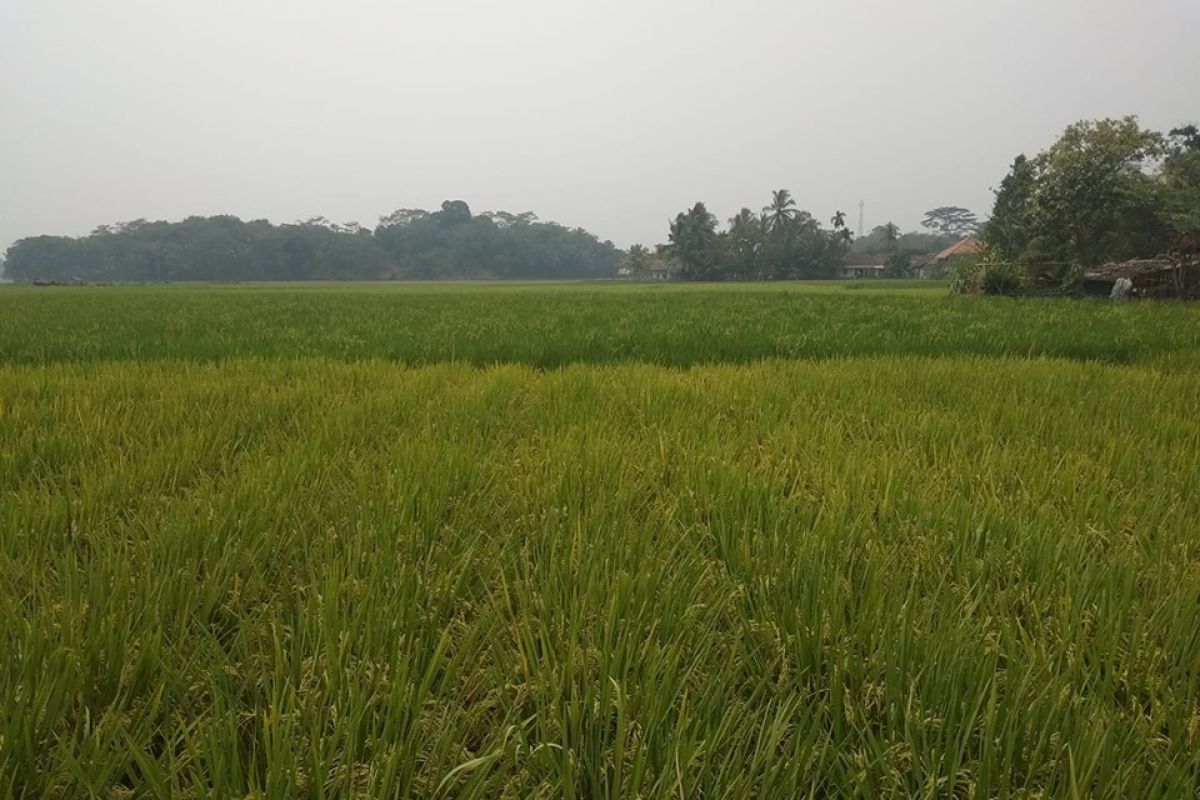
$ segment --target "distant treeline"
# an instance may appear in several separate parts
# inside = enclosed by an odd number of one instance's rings
[[[346,280],[405,279],[532,279],[612,277],[620,254],[614,245],[583,230],[540,221],[531,213],[489,212],[473,215],[466,201],[454,200],[443,203],[440,212],[404,208],[382,218],[374,230],[353,223],[337,224],[322,217],[292,224],[274,225],[265,220],[243,221],[233,216],[191,217],[179,222],[139,220],[98,228],[86,237],[38,236],[19,240],[5,253],[4,276],[16,282],[51,281],[64,282]]]
[[[853,238],[845,223],[845,215],[839,211],[831,219],[832,228],[826,229],[809,213],[798,208],[789,191],[782,188],[773,192],[771,202],[758,213],[744,207],[728,220],[727,230],[718,230],[718,219],[700,201],[670,222],[667,244],[657,246],[653,252],[640,245],[632,246],[621,264],[625,273],[633,277],[658,274],[672,274],[687,280],[772,279],[817,279],[837,276]]]
[[[887,263],[887,276],[904,277],[910,275],[910,261],[913,255],[935,253],[980,229],[974,213],[957,206],[946,206],[927,211],[923,232],[902,233],[894,223],[882,224],[856,242],[847,225],[845,212],[835,211],[827,228],[809,212],[798,208],[789,190],[782,188],[771,193],[771,202],[756,213],[746,206],[728,220],[727,228],[721,230],[717,219],[702,202],[677,215],[669,224],[668,243],[651,248],[634,244],[621,261],[622,277],[664,277],[691,280],[738,280],[825,279],[840,276],[848,253],[883,257]]]
[[[726,230],[719,230],[719,221],[701,201],[678,215],[669,223],[668,242],[651,248],[638,244],[632,245],[620,262],[619,277],[635,279],[676,279],[706,281],[828,278],[838,275],[853,238],[845,225],[845,215],[839,210],[832,219],[832,229],[826,229],[808,212],[798,209],[788,189],[772,192],[772,202],[758,214],[745,207],[729,219]]]

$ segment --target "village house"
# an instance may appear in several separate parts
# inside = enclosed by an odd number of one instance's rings
[[[932,277],[933,270],[930,266],[938,254],[935,253],[913,255],[910,259],[909,264],[909,269],[914,276],[922,279]]]
[[[853,279],[874,278],[881,278],[886,270],[886,257],[882,255],[869,255],[850,252],[844,257],[842,271],[844,277]]]
[[[667,263],[660,262],[653,265],[647,272],[647,279],[651,281],[669,281],[674,280],[680,277],[680,270],[672,265]]]
[[[962,259],[982,253],[985,245],[976,237],[972,236],[961,240],[929,258],[919,266],[914,263],[914,274],[921,279],[944,278]]]

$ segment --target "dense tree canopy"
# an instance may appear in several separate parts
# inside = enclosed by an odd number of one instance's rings
[[[396,278],[586,278],[611,277],[620,254],[610,242],[602,242],[586,231],[538,221],[532,213],[490,212],[473,216],[466,202],[450,199],[437,212],[402,208],[382,218],[374,231],[354,223],[339,224],[320,217],[293,224],[273,225],[263,220],[245,222],[233,216],[192,217],[176,223],[137,221],[101,227],[84,237],[39,236],[19,240],[7,252],[4,275],[13,280],[96,281],[366,280]]]
[[[1162,202],[1164,216],[1172,231],[1189,232],[1195,238],[1200,238],[1200,129],[1195,125],[1188,125],[1171,131],[1166,140],[1167,155],[1162,169]]]
[[[888,241],[887,225],[879,225],[855,241],[851,248],[853,252],[865,255],[889,255],[895,252],[904,252],[915,255],[939,252],[959,240],[959,236],[923,231],[913,231],[900,233],[894,241]]]
[[[1167,251],[1180,232],[1200,228],[1200,146],[1194,125],[1175,130],[1168,136],[1142,128],[1134,117],[1080,122],[1070,126],[1051,147],[1032,158],[1018,156],[997,191],[994,210],[984,232],[985,242],[999,257],[1027,265],[1049,279],[1062,280],[1076,267],[1088,267],[1106,262],[1151,256]]]
[[[670,224],[668,245],[660,247],[660,256],[676,263],[684,278],[696,280],[807,278],[823,278],[837,275],[852,238],[845,226],[845,214],[839,211],[832,218],[832,229],[826,229],[809,213],[798,208],[788,189],[773,191],[771,201],[758,215],[745,207],[729,220],[727,230],[719,231],[717,220],[702,202],[679,214]]]
[[[717,221],[702,202],[698,202],[688,211],[680,214],[670,223],[669,238],[670,252],[679,265],[685,278],[696,280],[712,280],[720,277],[721,265],[720,240],[716,231]]]
[[[929,231],[943,236],[960,238],[976,234],[981,227],[975,214],[968,209],[956,206],[944,206],[927,211],[921,225]]]
[[[282,225],[230,216],[191,217],[179,222],[138,220],[103,226],[82,237],[38,236],[21,239],[7,250],[2,275],[15,281],[160,281],[604,278],[614,276],[619,262],[632,277],[670,271],[690,280],[826,278],[837,275],[848,251],[883,258],[891,275],[907,275],[912,256],[934,253],[980,230],[992,261],[1020,266],[1039,280],[1066,281],[1082,267],[1163,253],[1179,242],[1184,231],[1200,236],[1200,128],[1187,124],[1164,134],[1142,128],[1134,117],[1075,123],[1050,147],[1033,157],[1017,156],[997,190],[992,215],[982,227],[971,210],[950,204],[926,211],[922,232],[903,233],[891,222],[854,241],[841,210],[832,215],[829,228],[798,206],[788,189],[775,190],[759,212],[743,207],[725,226],[700,202],[670,221],[667,242],[653,251],[636,245],[627,255],[582,229],[540,221],[533,213],[487,212],[474,215],[465,200],[446,200],[438,210],[399,209],[381,218],[375,229],[318,218]]]

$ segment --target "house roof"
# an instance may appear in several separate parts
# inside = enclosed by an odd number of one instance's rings
[[[948,247],[934,256],[933,260],[938,261],[947,260],[956,256],[976,254],[982,252],[984,248],[983,243],[977,238],[972,236],[963,239]]]
[[[885,256],[879,254],[873,255],[852,252],[848,252],[844,257],[843,262],[843,266],[848,267],[860,267],[883,266],[885,262]]]
[[[915,268],[923,267],[936,260],[938,254],[931,253],[911,256],[910,267]]]

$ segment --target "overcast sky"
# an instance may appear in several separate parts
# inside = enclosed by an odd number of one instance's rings
[[[583,227],[620,245],[665,240],[668,217],[700,199],[724,220],[743,205],[759,209],[774,188],[791,188],[800,205],[824,220],[840,207],[856,225],[858,202],[865,199],[868,227],[890,219],[912,229],[929,207],[957,203],[984,215],[1013,155],[1047,146],[1066,124],[1082,118],[1137,114],[1147,126],[1162,129],[1200,118],[1200,0],[741,0],[506,0],[388,0],[0,0],[0,248],[27,234],[83,234],[102,222],[221,213],[286,222],[318,215],[370,224],[395,207],[436,207],[444,198],[465,198],[474,210],[533,210],[543,218]]]

